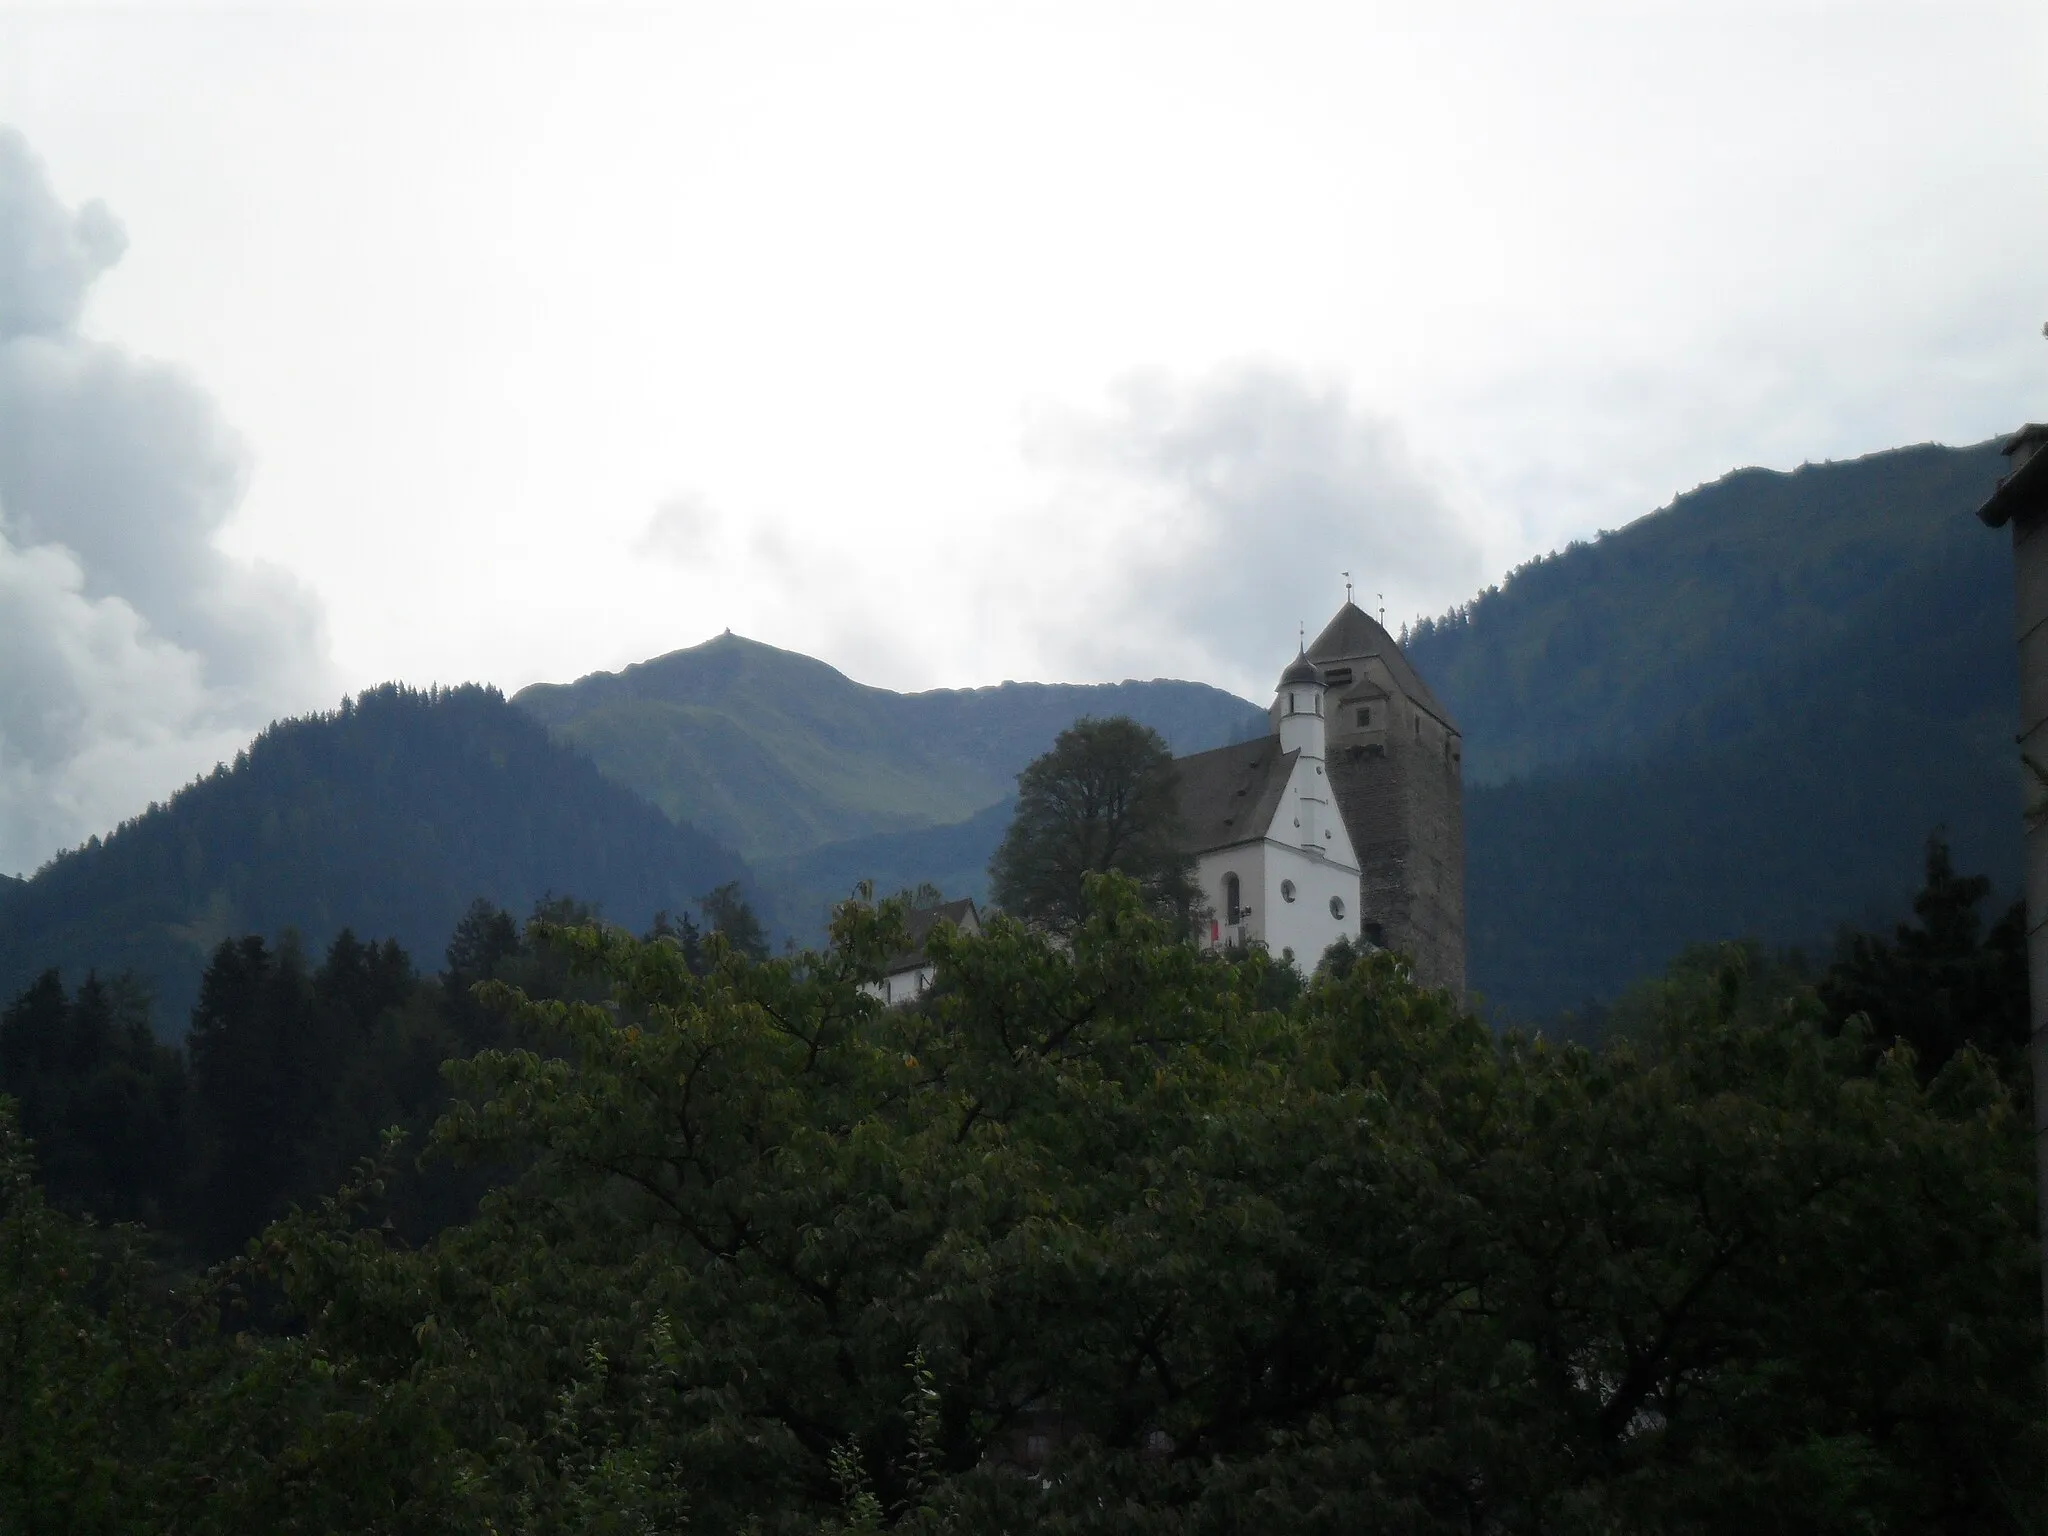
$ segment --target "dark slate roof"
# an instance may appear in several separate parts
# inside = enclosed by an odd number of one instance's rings
[[[1304,654],[1298,656],[1281,674],[1278,686],[1283,689],[1291,685],[1315,684],[1320,685],[1323,679],[1319,668]]]
[[[2018,468],[2003,478],[1978,513],[1981,520],[1993,527],[2003,526],[2014,516],[2048,500],[2048,425],[2032,424],[2024,427],[2004,445],[2002,452],[2010,457],[2025,447],[2033,446],[2033,452]]]
[[[1183,826],[1183,848],[1192,855],[1263,837],[1270,826],[1299,753],[1281,751],[1280,738],[1276,735],[1176,759]]]
[[[885,966],[885,973],[891,974],[920,967],[928,962],[923,949],[925,942],[935,926],[942,920],[973,932],[979,928],[978,912],[971,898],[964,898],[932,907],[913,910],[906,915],[911,947],[892,956]]]
[[[1308,658],[1326,666],[1331,661],[1375,654],[1384,659],[1400,691],[1455,731],[1457,727],[1451,716],[1410,663],[1390,634],[1354,603],[1347,601],[1307,650]]]

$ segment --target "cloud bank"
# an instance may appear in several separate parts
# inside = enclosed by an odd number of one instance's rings
[[[1358,406],[1341,385],[1277,367],[1243,365],[1190,384],[1146,376],[1120,386],[1106,411],[1048,421],[1033,434],[1031,454],[1066,481],[1056,521],[1062,547],[1089,550],[1086,565],[1099,574],[1069,590],[1086,593],[1086,614],[1048,602],[1079,666],[1151,665],[1176,675],[1213,677],[1262,698],[1303,621],[1313,634],[1342,601],[1342,572],[1351,571],[1363,606],[1385,593],[1391,616],[1428,610],[1476,585],[1482,568],[1480,545],[1469,520],[1413,456],[1397,423]]]
[[[713,540],[719,529],[719,519],[715,509],[701,494],[681,493],[668,498],[661,503],[632,547],[633,554],[653,557],[684,566],[707,561],[711,556]]]
[[[30,869],[63,847],[111,826],[228,754],[273,716],[326,696],[332,684],[320,611],[311,596],[281,571],[228,558],[215,540],[239,504],[248,457],[204,391],[175,369],[139,360],[79,332],[80,316],[93,282],[124,254],[126,235],[101,203],[65,209],[21,135],[0,128],[0,872]]]

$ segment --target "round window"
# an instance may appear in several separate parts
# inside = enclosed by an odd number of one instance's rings
[[[1295,884],[1290,880],[1282,880],[1280,888],[1280,892],[1284,901],[1291,903],[1295,901],[1297,892]]]
[[[1329,906],[1332,917],[1340,921],[1344,919],[1346,909],[1344,899],[1340,896],[1334,896],[1330,899]]]

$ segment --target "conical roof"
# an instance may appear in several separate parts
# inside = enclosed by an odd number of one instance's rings
[[[1321,687],[1323,679],[1320,669],[1304,654],[1300,654],[1282,673],[1278,686],[1283,689],[1292,686],[1312,685]]]
[[[1305,652],[1309,659],[1325,666],[1332,662],[1377,655],[1385,662],[1401,692],[1453,730],[1457,729],[1451,716],[1410,663],[1391,635],[1374,618],[1348,600]]]

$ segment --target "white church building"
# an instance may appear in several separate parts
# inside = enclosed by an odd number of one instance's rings
[[[1197,858],[1197,880],[1212,912],[1202,939],[1209,946],[1261,944],[1276,956],[1289,952],[1306,971],[1338,938],[1359,939],[1360,868],[1356,853],[1334,798],[1325,760],[1327,687],[1320,669],[1303,654],[1282,672],[1273,709],[1278,734],[1177,759],[1186,847]]]
[[[1332,692],[1321,669],[1304,652],[1282,672],[1271,713],[1275,734],[1175,759],[1186,850],[1196,858],[1196,881],[1209,909],[1199,937],[1205,947],[1261,945],[1276,957],[1287,953],[1305,970],[1313,969],[1329,946],[1341,938],[1357,942],[1362,933],[1360,863],[1334,793],[1326,758],[1327,718]],[[936,975],[924,943],[937,923],[948,921],[970,935],[980,931],[980,914],[971,900],[910,912],[910,947],[886,963],[883,977],[863,989],[889,1007],[922,998]],[[1337,680],[1350,682],[1348,667]]]

